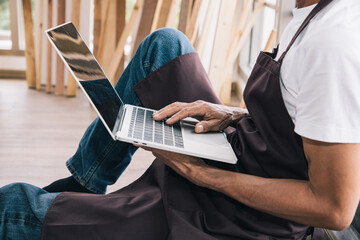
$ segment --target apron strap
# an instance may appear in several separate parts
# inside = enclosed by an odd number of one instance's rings
[[[288,51],[289,51],[291,47],[294,43],[297,38],[306,27],[312,19],[314,17],[323,9],[330,3],[333,1],[331,0],[321,0],[310,13],[304,21],[292,39],[287,48],[282,54],[278,61],[281,64]]]

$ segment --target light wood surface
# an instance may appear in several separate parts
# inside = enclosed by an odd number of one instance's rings
[[[112,56],[109,56],[112,60],[111,64],[103,66],[105,72],[106,72],[109,79],[116,79],[116,81],[119,77],[118,73],[119,74],[118,70],[119,66],[122,62],[124,55],[124,47],[126,43],[127,38],[132,30],[139,13],[140,10],[143,5],[143,0],[137,0],[137,1],[134,6],[130,17],[124,28],[119,41],[118,42],[115,50]]]
[[[190,20],[192,10],[193,2],[195,0],[181,0],[181,3],[179,21],[178,30],[183,31],[181,32],[186,33],[186,29],[187,25]]]
[[[45,91],[50,94],[52,91],[52,82],[51,78],[52,72],[52,54],[53,48],[50,42],[51,41],[47,41],[47,70]],[[47,27],[48,29],[52,27],[53,27],[52,20],[53,2],[53,0],[48,0],[47,17]]]
[[[138,47],[147,35],[149,35],[152,29],[153,23],[155,16],[156,11],[158,4],[158,2],[163,0],[145,0],[143,4],[143,7],[140,21],[138,31],[137,29],[137,34],[135,38],[132,53],[132,55],[134,55]]]
[[[217,25],[214,43],[209,72],[209,77],[214,87],[215,93],[220,96],[223,74],[224,76],[224,70],[226,67],[227,55],[227,51],[223,49],[230,44],[232,39],[231,32],[233,28],[233,19],[234,19],[237,2],[236,0],[228,0],[226,1],[222,1],[221,3]],[[221,99],[225,104],[229,104],[230,99]]]
[[[29,88],[35,88],[36,86],[36,73],[35,54],[35,49],[33,27],[34,26],[32,16],[32,11],[31,0],[24,0],[22,1],[23,7],[23,16],[24,20],[25,36],[25,46],[26,68],[26,75],[27,83]]]
[[[55,95],[63,95],[65,91],[65,86],[64,82],[65,74],[64,70],[65,70],[64,64],[60,57],[59,57],[57,53],[56,58],[56,77],[55,90]],[[65,21],[65,15],[66,1],[58,1],[57,6],[57,25],[63,24]]]
[[[26,85],[26,81],[20,80],[0,80],[0,95],[2,98],[0,108],[0,187],[13,182],[25,182],[42,187],[57,179],[69,176],[71,176],[65,165],[65,161],[74,154],[81,138],[88,125],[92,122],[96,115],[83,93],[79,93],[77,98],[62,98],[42,92],[28,89]],[[119,179],[117,183],[109,187],[108,192],[116,190],[127,185],[139,177],[151,163],[154,158],[151,154],[140,149],[136,153],[130,165]]]
[[[81,0],[72,0],[71,20],[74,25],[77,29],[79,29],[80,23],[80,12]],[[67,90],[66,94],[67,94],[68,97],[71,97],[76,96],[77,92],[77,85],[75,80],[70,71],[68,71]]]
[[[93,29],[94,27],[93,34],[93,52],[94,56],[98,59],[99,55],[98,51],[99,47],[99,43],[101,30],[102,14],[102,0],[94,0],[94,10],[93,15],[94,13],[94,18]]]
[[[210,0],[206,11],[205,19],[203,29],[201,34],[199,37],[197,46],[197,51],[201,59],[202,57],[203,59],[207,43],[209,40],[209,35],[211,27],[212,27],[211,24],[213,17],[214,19],[215,11],[219,9],[216,8],[217,4],[217,1],[212,1]]]
[[[273,48],[276,41],[277,36],[277,32],[274,28],[271,32],[267,42],[264,49],[264,52],[271,52],[271,51]]]
[[[43,48],[42,46],[44,31],[43,25],[44,19],[43,13],[44,11],[44,0],[40,0],[35,3],[39,4],[39,13],[37,27],[36,25],[37,31],[37,35],[36,54],[36,88],[37,90],[41,90],[41,77],[42,57],[42,52]]]
[[[162,4],[158,4],[158,8],[160,8],[160,11],[157,17],[156,21],[153,21],[153,30],[160,28],[166,27],[168,20],[169,17],[172,9],[173,3],[176,0],[162,0],[161,3]]]

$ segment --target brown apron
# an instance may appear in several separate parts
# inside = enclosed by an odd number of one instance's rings
[[[156,159],[143,176],[130,185],[111,194],[103,195],[76,193],[61,193],[54,201],[45,218],[42,235],[42,239],[90,239],[159,240],[163,239],[176,240],[211,240],[220,239],[224,240],[247,239],[255,240],[276,239],[303,239],[312,232],[313,228],[282,219],[250,208],[220,193],[193,185]],[[237,124],[236,130],[227,136],[239,160],[235,166],[211,161],[207,162],[220,168],[268,178],[285,178],[308,180],[308,168],[303,149],[301,137],[294,132],[294,125],[286,109],[281,95],[279,75],[282,61],[296,38],[314,16],[332,0],[322,0],[309,15],[278,62],[274,61],[277,50],[272,53],[261,53],[250,77],[244,93],[245,100],[251,117],[244,118]],[[157,109],[175,101],[191,102],[200,99],[216,103],[220,103],[213,91],[207,76],[196,53],[190,53],[172,60],[142,80],[134,89],[144,106]],[[322,236],[314,234],[312,239],[322,239]]]

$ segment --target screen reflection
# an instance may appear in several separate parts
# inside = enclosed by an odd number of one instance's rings
[[[72,23],[68,23],[47,32],[50,39],[54,44],[77,79],[93,103],[104,120],[109,129],[113,132],[114,126],[121,107],[122,103],[117,94],[102,70],[97,61],[85,43]]]

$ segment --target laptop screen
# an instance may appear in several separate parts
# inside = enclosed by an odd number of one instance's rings
[[[47,31],[47,33],[49,38],[53,43],[62,57],[65,63],[73,73],[77,81],[81,85],[109,129],[113,133],[116,120],[123,104],[116,92],[109,81],[95,58],[88,48],[76,29],[72,23],[68,23]]]

